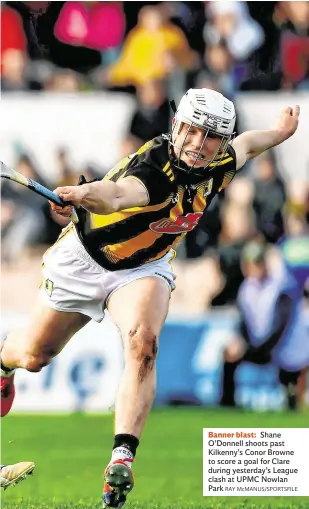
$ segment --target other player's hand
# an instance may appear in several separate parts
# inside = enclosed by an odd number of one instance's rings
[[[283,110],[280,117],[277,122],[274,128],[279,133],[280,143],[286,140],[294,134],[298,127],[300,111],[300,107],[297,105],[292,108],[288,107]]]

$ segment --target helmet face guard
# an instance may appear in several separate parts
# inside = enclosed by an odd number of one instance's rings
[[[228,147],[229,142],[233,139],[235,133],[227,135],[222,135],[209,128],[202,128],[205,132],[202,142],[197,153],[195,153],[194,160],[190,166],[183,161],[182,156],[187,152],[184,148],[188,137],[193,126],[194,127],[201,129],[201,126],[192,122],[187,124],[187,123],[182,122],[178,128],[178,132],[175,134],[176,126],[173,129],[169,142],[171,147],[170,154],[173,166],[180,170],[184,171],[189,174],[204,176],[211,171],[221,162],[223,158],[227,156],[226,152]],[[216,138],[221,140],[216,151],[211,159],[207,159],[202,153],[206,142],[210,138]],[[187,131],[183,140],[179,147],[177,143],[177,137],[184,125],[187,125]],[[197,161],[205,163],[203,166],[196,166]],[[176,157],[175,147],[179,155]]]
[[[177,168],[189,174],[204,176],[210,172],[221,162],[223,158],[228,156],[227,151],[228,145],[235,135],[234,129],[236,116],[234,104],[223,96],[222,94],[213,90],[204,89],[189,89],[182,98],[176,111],[174,110],[175,115],[173,121],[172,133],[169,137],[171,163]],[[188,152],[185,147],[188,138],[191,133],[193,128],[197,128],[205,133],[196,150]],[[203,155],[205,145],[210,138],[215,138],[220,140],[216,151],[209,159]],[[184,162],[184,155],[189,156],[191,160],[189,164]],[[187,131],[183,134],[183,127],[187,125]],[[180,133],[182,133],[182,142],[178,141]]]

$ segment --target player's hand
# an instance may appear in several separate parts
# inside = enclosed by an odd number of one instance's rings
[[[288,139],[294,134],[298,127],[300,111],[300,107],[297,105],[292,108],[288,107],[283,110],[280,117],[275,126],[274,129],[278,132],[279,136],[280,143]]]
[[[66,207],[59,206],[54,203],[50,201],[49,201],[52,211],[56,213],[63,217],[70,217],[72,213],[72,206],[64,206]]]
[[[59,187],[54,190],[54,194],[55,193],[65,202],[70,202],[74,206],[81,206],[85,197],[87,193],[87,186],[85,185],[83,186],[69,186]]]
[[[54,190],[54,193],[58,195],[64,202],[69,202],[76,206],[80,206],[85,195],[85,191],[82,186],[66,186],[62,187],[59,187]],[[49,202],[53,211],[60,215],[64,217],[70,217],[72,213],[72,205],[64,206],[64,207],[57,205],[52,202]]]

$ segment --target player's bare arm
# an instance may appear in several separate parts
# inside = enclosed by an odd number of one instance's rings
[[[233,143],[233,147],[236,153],[237,163],[237,170],[243,166],[247,160],[255,157],[267,150],[282,143],[292,136],[296,131],[298,126],[300,111],[300,107],[297,105],[292,108],[290,106],[283,110],[279,119],[273,128],[269,130],[255,130],[244,132],[235,139]]]
[[[68,186],[56,188],[54,192],[60,196],[64,201],[68,201],[77,206],[83,207],[90,212],[103,215],[108,214],[136,206],[143,206],[147,205],[149,198],[148,193],[146,188],[138,179],[127,177],[118,182],[114,182],[106,180],[85,184],[81,186]],[[70,206],[63,208],[51,203],[52,209],[59,214],[69,218],[72,207]]]

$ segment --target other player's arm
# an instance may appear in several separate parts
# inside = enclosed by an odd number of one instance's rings
[[[236,153],[237,169],[238,170],[244,165],[247,160],[255,157],[267,150],[282,143],[293,135],[297,129],[298,125],[300,111],[300,107],[298,105],[293,108],[289,107],[284,110],[283,111],[280,118],[272,129],[268,130],[257,130],[247,131],[235,138],[232,145]]]
[[[58,187],[54,192],[60,196],[65,201],[70,201],[73,205],[82,207],[90,212],[103,215],[108,214],[129,208],[134,207],[147,205],[149,201],[149,195],[146,187],[139,179],[128,176],[117,182],[105,180],[84,184],[80,186],[72,186]],[[65,216],[69,216],[71,208],[70,206],[62,208],[51,203],[51,208],[58,213]]]

